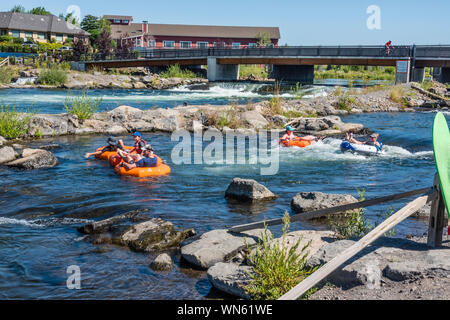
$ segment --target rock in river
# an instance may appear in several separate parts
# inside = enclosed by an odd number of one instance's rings
[[[17,156],[17,155],[13,148],[8,146],[4,146],[6,147],[0,148],[0,164],[6,163],[11,161],[15,159]]]
[[[181,254],[184,259],[190,263],[200,268],[207,269],[219,262],[223,262],[228,260],[238,253],[238,251],[246,247],[246,243],[251,246],[256,243],[263,233],[264,229],[251,230],[238,234],[231,233],[224,229],[216,229],[203,234],[199,239],[191,243],[181,247]]]
[[[297,213],[302,213],[322,209],[342,205],[353,203],[358,201],[356,198],[349,194],[328,194],[320,192],[302,192],[295,195],[291,201],[291,208]]]
[[[173,267],[173,262],[171,258],[168,254],[164,253],[162,254],[161,254],[157,257],[155,259],[151,264],[151,268],[156,271],[170,271]]]
[[[225,193],[226,198],[234,199],[244,201],[248,201],[271,200],[277,198],[277,196],[271,192],[268,188],[252,179],[248,179],[234,178],[231,183],[228,187]]]
[[[37,149],[29,149],[27,148],[22,151],[22,158],[13,161],[6,164],[6,165],[23,169],[30,169],[47,168],[57,166],[58,162],[57,158],[50,152],[45,150]]]

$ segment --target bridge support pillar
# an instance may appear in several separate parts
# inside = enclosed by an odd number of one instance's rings
[[[396,61],[396,67],[395,84],[404,83],[408,83],[410,80],[410,60],[400,60]]]
[[[308,84],[312,84],[314,80],[314,65],[273,65],[271,75],[270,77],[276,80],[283,81],[297,81],[301,83]]]
[[[212,82],[217,81],[234,81],[239,79],[239,65],[222,65],[217,62],[217,58],[212,57],[208,57],[207,60],[207,75],[208,81]]]
[[[413,70],[412,75],[412,79],[411,81],[419,82],[423,82],[425,78],[425,68],[420,68],[414,67]]]
[[[450,68],[446,67],[442,67],[444,68],[441,68],[441,74],[440,79],[439,81],[443,83],[450,83]]]

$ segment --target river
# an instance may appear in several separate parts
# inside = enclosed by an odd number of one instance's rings
[[[202,299],[220,296],[212,289],[205,272],[193,270],[181,262],[178,254],[173,255],[176,267],[168,273],[153,272],[149,266],[156,255],[135,253],[123,248],[108,245],[96,246],[85,241],[75,228],[89,221],[102,219],[133,210],[147,210],[144,214],[173,222],[178,229],[195,228],[198,233],[269,218],[281,217],[295,194],[302,191],[319,191],[331,193],[351,193],[357,197],[357,189],[364,189],[368,198],[431,186],[435,172],[431,141],[431,129],[434,113],[353,114],[342,118],[344,122],[358,122],[380,133],[380,140],[385,144],[386,154],[378,157],[367,157],[340,153],[338,139],[329,138],[307,149],[280,149],[279,171],[276,175],[260,176],[260,165],[201,165],[187,164],[173,165],[170,152],[177,142],[170,139],[170,135],[155,133],[145,135],[157,152],[173,168],[170,176],[143,180],[119,177],[102,161],[84,159],[83,154],[104,144],[106,136],[70,136],[32,142],[36,146],[52,142],[62,147],[53,151],[61,163],[57,167],[29,172],[0,167],[0,299]],[[233,177],[252,178],[264,184],[281,198],[262,205],[238,205],[224,200],[224,192]],[[62,103],[55,97],[64,97],[64,92],[30,89],[21,90],[9,89],[0,93],[0,98],[6,101],[16,94],[21,106],[23,101],[33,102],[49,112],[56,112]],[[133,101],[151,100],[150,104],[160,103],[160,96],[135,98],[135,93],[101,91],[111,104],[127,104]],[[410,218],[395,228],[396,236],[421,235],[426,231],[427,221]],[[398,209],[410,199],[365,209],[370,223],[375,224],[383,219],[391,207]],[[67,268],[70,264],[79,266],[82,274],[81,290],[66,289]],[[303,223],[292,223],[291,229],[326,228],[321,225]],[[202,99],[190,98],[192,104],[205,103]],[[189,94],[183,92],[180,101],[189,99]],[[126,142],[131,143],[131,137],[121,136]],[[271,229],[279,235],[280,227]],[[327,91],[322,86],[316,92]],[[267,98],[257,94],[256,99]]]

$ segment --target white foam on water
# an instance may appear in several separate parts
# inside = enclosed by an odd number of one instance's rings
[[[4,217],[0,217],[0,225],[21,225],[34,228],[41,228],[53,226],[58,225],[67,225],[78,224],[89,223],[94,220],[83,219],[71,218],[61,218],[39,219],[30,220],[22,219],[8,218]]]
[[[32,221],[27,220],[23,219],[8,218],[4,217],[0,217],[0,225],[21,225],[31,227],[42,227],[41,225],[37,224]]]

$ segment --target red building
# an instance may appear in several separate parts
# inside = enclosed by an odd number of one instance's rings
[[[121,42],[126,41],[132,42],[135,47],[158,48],[187,48],[197,48],[220,47],[239,48],[256,47],[262,35],[266,38],[270,38],[271,45],[277,47],[280,36],[280,32],[278,27],[249,27],[227,26],[180,25],[174,24],[150,24],[146,21],[139,23],[133,23],[133,17],[127,16],[105,15],[104,18],[110,21],[112,38],[116,40],[119,46]]]

